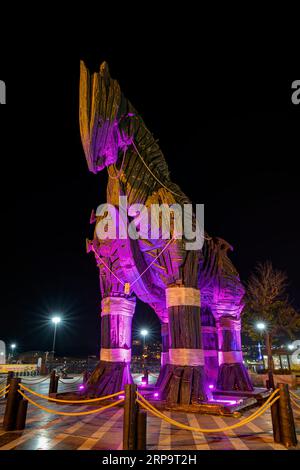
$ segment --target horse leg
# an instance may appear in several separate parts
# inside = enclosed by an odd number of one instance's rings
[[[214,317],[208,304],[201,307],[201,318],[202,336],[206,376],[209,384],[209,389],[215,389],[217,382],[219,366],[218,359],[218,338],[216,324]]]
[[[207,388],[204,365],[204,358],[202,346],[201,321],[200,308],[200,291],[197,289],[180,286],[170,287],[166,289],[166,304],[168,309],[169,323],[169,340],[170,346],[168,363],[160,383],[160,388],[161,398],[166,399],[169,405],[197,403],[208,400],[210,396],[210,392]]]
[[[89,395],[102,396],[118,392],[124,389],[124,385],[133,382],[130,372],[132,319],[135,308],[135,299],[129,299],[122,296],[105,297],[102,301],[101,322],[101,342],[100,361],[87,383],[87,390]]]
[[[217,384],[217,388],[220,390],[226,390],[253,391],[253,387],[246,368],[243,363],[243,357],[241,347],[241,319],[237,317],[227,316],[220,316],[216,323],[217,325],[219,348],[219,370]]]

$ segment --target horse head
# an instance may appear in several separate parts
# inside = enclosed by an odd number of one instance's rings
[[[120,87],[117,81],[112,79],[110,75],[107,63],[103,62],[100,67],[100,71],[91,75],[85,64],[81,60],[80,67],[80,109],[79,114],[81,138],[89,170],[95,174],[118,161],[119,151],[126,151],[127,147],[131,144],[132,140],[128,133],[128,122],[125,118],[130,115],[128,102],[121,92]]]

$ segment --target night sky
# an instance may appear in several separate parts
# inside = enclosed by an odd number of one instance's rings
[[[89,225],[90,211],[105,200],[107,171],[94,175],[88,172],[79,134],[78,110],[79,62],[82,58],[91,69],[96,70],[104,59],[108,62],[112,77],[118,79],[124,93],[140,113],[159,142],[168,162],[172,178],[194,202],[205,204],[205,228],[210,235],[222,237],[234,246],[233,261],[244,281],[258,261],[272,260],[274,266],[287,272],[290,282],[289,293],[296,307],[300,307],[299,243],[300,237],[299,210],[300,195],[298,162],[299,158],[299,109],[291,104],[290,97],[292,80],[246,75],[236,68],[221,68],[215,72],[201,64],[199,49],[187,44],[184,57],[174,42],[148,43],[141,53],[136,46],[104,40],[82,42],[77,35],[43,43],[42,53],[36,39],[20,41],[16,49],[2,56],[0,63],[0,78],[7,83],[7,105],[0,108],[0,125],[2,242],[1,246],[2,286],[0,337],[9,343],[15,340],[19,351],[38,349],[50,351],[53,331],[48,317],[54,312],[62,313],[64,323],[57,334],[57,354],[98,354],[100,335],[100,297],[98,285],[98,273],[93,256],[85,254],[85,237],[92,237],[93,227]],[[160,328],[151,310],[139,301],[134,325],[135,332],[141,326],[151,327],[155,337]]]

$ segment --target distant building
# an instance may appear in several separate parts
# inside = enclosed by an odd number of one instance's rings
[[[0,364],[5,364],[6,362],[6,346],[4,341],[2,340],[0,340]]]

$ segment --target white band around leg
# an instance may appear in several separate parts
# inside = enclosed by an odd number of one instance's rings
[[[200,290],[192,288],[180,287],[170,287],[166,289],[166,307],[183,306],[196,306],[200,307],[201,303],[200,296]]]
[[[101,348],[100,355],[100,360],[110,362],[124,362],[129,363],[131,360],[131,349],[121,349],[123,348],[109,349]]]
[[[172,364],[182,366],[200,366],[204,365],[204,354],[202,349],[190,349],[181,348],[177,349],[169,349],[169,363]]]
[[[121,315],[131,317],[133,316],[135,309],[135,301],[128,300],[124,297],[106,297],[102,300],[101,305],[102,307],[101,316],[110,315]]]

